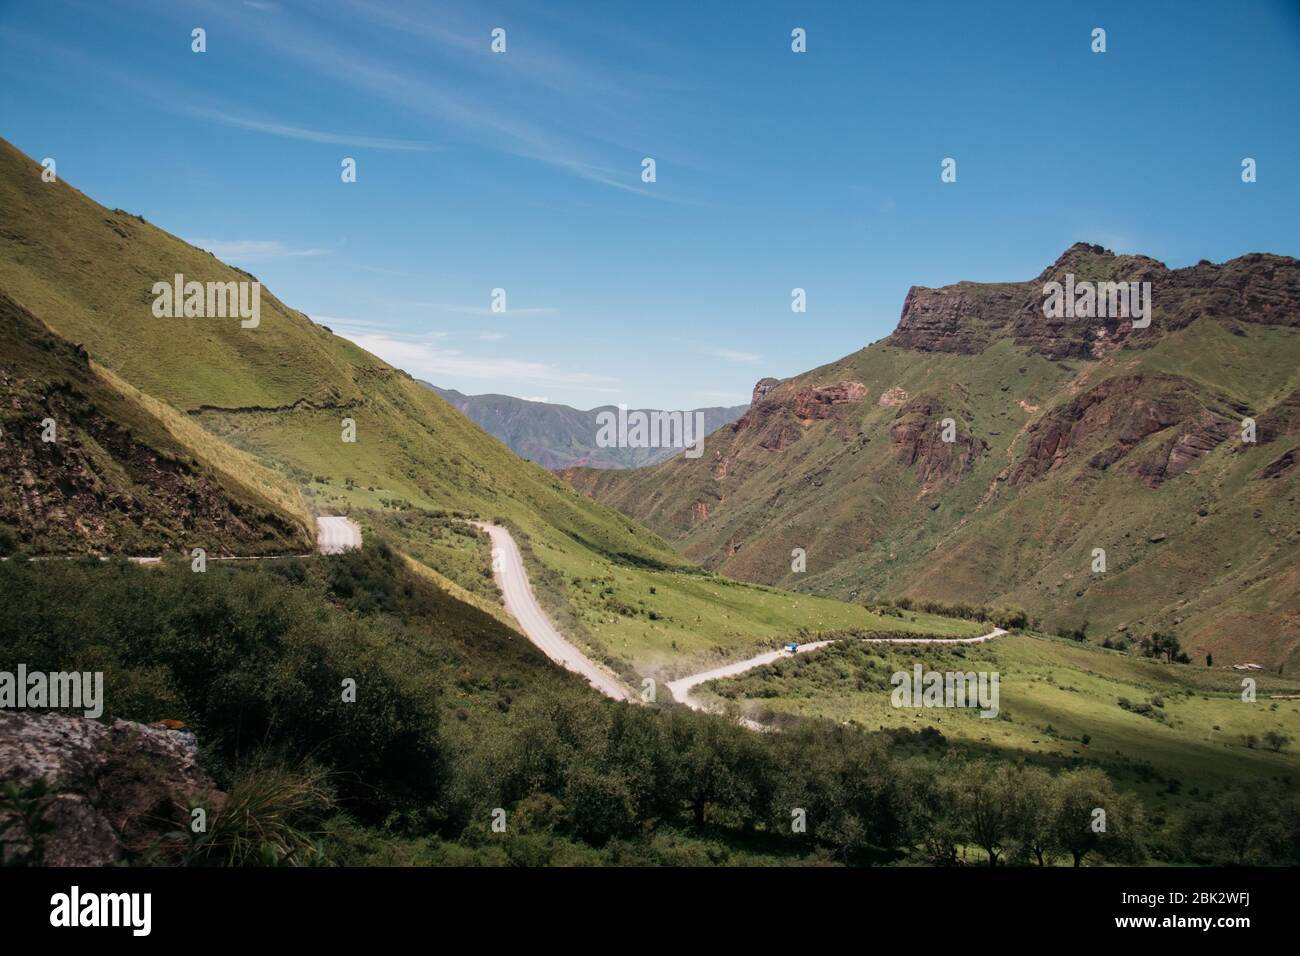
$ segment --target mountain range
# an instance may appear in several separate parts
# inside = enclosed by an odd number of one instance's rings
[[[1195,655],[1258,662],[1293,673],[1300,665],[1300,469],[1300,261],[1263,252],[1174,270],[1153,259],[1078,242],[1033,280],[910,289],[894,334],[843,358],[789,379],[761,379],[746,414],[708,439],[703,456],[630,471],[565,470],[566,481],[659,532],[691,559],[736,578],[852,600],[904,597],[1019,604],[1053,629],[1116,641],[1158,629],[1177,633]],[[1109,282],[1150,283],[1153,320],[1145,329],[1126,317],[1048,317],[1047,285]],[[802,548],[806,570],[791,555]]]
[[[588,410],[579,410],[569,406],[497,394],[467,395],[455,390],[445,389],[422,382],[521,457],[554,471],[573,467],[628,468],[657,464],[681,453],[681,449],[672,447],[602,447],[596,442],[599,431],[598,416],[602,413],[618,413],[617,406],[602,406]],[[711,407],[689,411],[689,415],[702,414],[706,435],[744,415],[748,405],[730,407]]]

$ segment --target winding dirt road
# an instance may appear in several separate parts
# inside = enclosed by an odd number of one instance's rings
[[[623,683],[612,673],[587,657],[559,633],[534,597],[518,547],[507,529],[493,524],[475,522],[476,526],[486,531],[491,538],[494,577],[502,592],[506,609],[515,619],[526,636],[553,661],[585,678],[593,687],[612,699],[623,701],[636,700]]]
[[[491,537],[494,577],[502,592],[506,609],[515,619],[526,636],[554,662],[583,676],[594,687],[612,699],[636,702],[636,698],[614,674],[590,659],[560,634],[537,602],[531,588],[519,549],[509,531],[503,527],[483,522],[473,522]],[[734,676],[789,656],[789,651],[778,649],[666,683],[675,700],[695,710],[709,710],[710,706],[689,693],[694,687],[713,680]],[[984,643],[1007,633],[1003,628],[995,628],[987,634],[966,638],[862,638],[861,643],[966,645]],[[816,641],[799,646],[795,653],[805,653],[831,645],[834,641]],[[742,719],[741,723],[754,729],[769,729],[751,720]]]
[[[710,709],[708,704],[692,696],[690,692],[696,686],[714,680],[738,675],[754,668],[770,664],[780,659],[792,656],[789,651],[782,649],[761,654],[749,659],[705,671],[669,682],[667,686],[676,700],[695,710],[705,711]],[[1007,633],[1004,629],[996,628],[987,634],[968,638],[882,638],[860,639],[857,643],[872,644],[941,644],[948,645],[984,643]],[[818,641],[798,646],[795,653],[800,654],[826,647],[835,641]],[[764,729],[762,725],[746,719],[741,721],[744,725]]]

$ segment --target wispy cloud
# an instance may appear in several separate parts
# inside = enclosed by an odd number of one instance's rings
[[[440,147],[428,143],[399,139],[320,130],[280,122],[259,120],[215,109],[187,107],[183,111],[195,116],[211,120],[228,126],[296,140],[386,150],[411,151],[437,151]]]
[[[208,0],[194,0],[204,15],[226,19],[247,32],[248,38],[309,69],[397,105],[413,114],[437,121],[492,149],[554,166],[591,181],[666,202],[684,201],[658,188],[645,189],[640,181],[640,158],[648,135],[645,117],[637,118],[644,94],[642,83],[625,83],[611,68],[594,68],[574,56],[547,49],[534,36],[532,44],[512,45],[506,55],[492,55],[482,13],[470,8],[440,7],[433,19],[371,3],[350,2],[348,16],[364,18],[368,25],[388,31],[385,56],[366,55],[352,39],[336,42],[304,18],[295,21],[291,30],[265,30],[255,23],[252,14]],[[421,57],[414,69],[404,60],[407,50]],[[495,79],[512,73],[518,82],[502,84]],[[426,55],[430,40],[437,44],[435,57]],[[610,161],[609,143],[616,145],[617,160]],[[466,72],[479,74],[471,82],[463,79]]]
[[[468,355],[461,350],[442,347],[436,343],[439,333],[411,336],[375,330],[372,323],[363,324],[339,318],[313,316],[314,320],[330,326],[336,334],[342,335],[373,354],[417,377],[441,384],[448,379],[467,379],[507,383],[516,388],[520,385],[566,387],[593,392],[616,393],[618,380],[612,377],[571,370],[536,361],[506,357]]]
[[[706,350],[708,354],[730,362],[748,364],[756,364],[762,362],[762,356],[754,353],[711,347]]]
[[[320,248],[291,248],[278,241],[244,239],[226,240],[203,238],[192,238],[185,240],[193,245],[206,250],[223,260],[235,262],[261,261],[271,259],[320,256],[329,254],[331,250]]]
[[[536,307],[520,308],[508,307],[502,312],[497,312],[488,307],[448,304],[433,304],[429,307],[450,313],[477,316],[502,315],[507,316],[552,315],[557,313],[558,309],[551,307]]]

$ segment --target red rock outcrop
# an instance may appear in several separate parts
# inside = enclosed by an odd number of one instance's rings
[[[1144,347],[1206,315],[1232,322],[1300,326],[1300,259],[1255,252],[1219,265],[1203,261],[1194,266],[1173,270],[1146,256],[1115,255],[1100,246],[1076,242],[1036,279],[1011,283],[962,282],[937,289],[914,286],[907,295],[897,328],[889,340],[891,345],[918,351],[976,354],[1000,338],[1010,337],[1019,345],[1054,360],[1095,358],[1121,347]],[[1149,328],[1135,329],[1129,317],[1049,317],[1043,313],[1045,283],[1064,282],[1068,273],[1078,282],[1151,282],[1152,321]]]
[[[766,378],[756,383],[749,411],[730,426],[734,435],[746,430],[758,435],[758,446],[770,451],[780,451],[803,436],[803,430],[814,422],[841,417],[843,407],[860,403],[868,395],[864,383],[848,380],[826,385],[797,385],[793,382]],[[853,429],[836,429],[836,434],[845,440],[857,431]],[[725,464],[721,471],[725,476]]]
[[[890,430],[890,438],[897,460],[906,467],[916,466],[917,478],[925,491],[942,482],[958,478],[970,468],[974,460],[986,447],[984,441],[977,442],[969,432],[957,427],[954,442],[942,441],[942,420],[947,416],[942,405],[933,399],[920,397],[901,407]]]
[[[1130,472],[1152,487],[1180,474],[1230,436],[1234,429],[1232,418],[1222,410],[1206,409],[1192,385],[1175,376],[1138,375],[1110,378],[1052,410],[1026,429],[1029,439],[1025,454],[1010,476],[1012,485],[1036,480],[1102,441],[1106,444],[1085,462],[1091,470],[1101,471],[1128,457],[1135,447],[1159,432],[1171,431],[1167,439],[1128,464]]]
[[[792,404],[796,417],[804,424],[831,417],[831,406],[859,402],[865,398],[867,391],[866,386],[857,381],[843,381],[832,385],[818,386],[805,386],[795,393]]]

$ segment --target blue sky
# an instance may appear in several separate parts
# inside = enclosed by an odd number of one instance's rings
[[[1300,13],[1295,2],[941,3],[609,2],[509,4],[255,0],[136,2],[0,1],[0,134],[37,159],[56,157],[61,177],[107,206],[125,208],[252,271],[284,300],[423,379],[471,393],[494,391],[573,404],[683,407],[744,402],[758,377],[792,375],[831,361],[891,332],[909,286],[1030,278],[1078,239],[1151,255],[1174,267],[1261,251],[1300,255]],[[808,313],[790,312],[791,288],[807,289]],[[942,158],[957,159],[957,183],[940,183]],[[808,53],[790,52],[792,28],[806,28]],[[1258,183],[1241,183],[1240,161],[1257,159]],[[1107,53],[1090,52],[1092,28],[1107,29]],[[357,183],[340,181],[342,158],[357,159]],[[191,28],[207,30],[207,53],[191,52]],[[490,312],[491,289],[506,289],[507,313]],[[489,51],[493,28],[506,29],[506,54]],[[641,182],[642,158],[656,159],[657,183]]]

